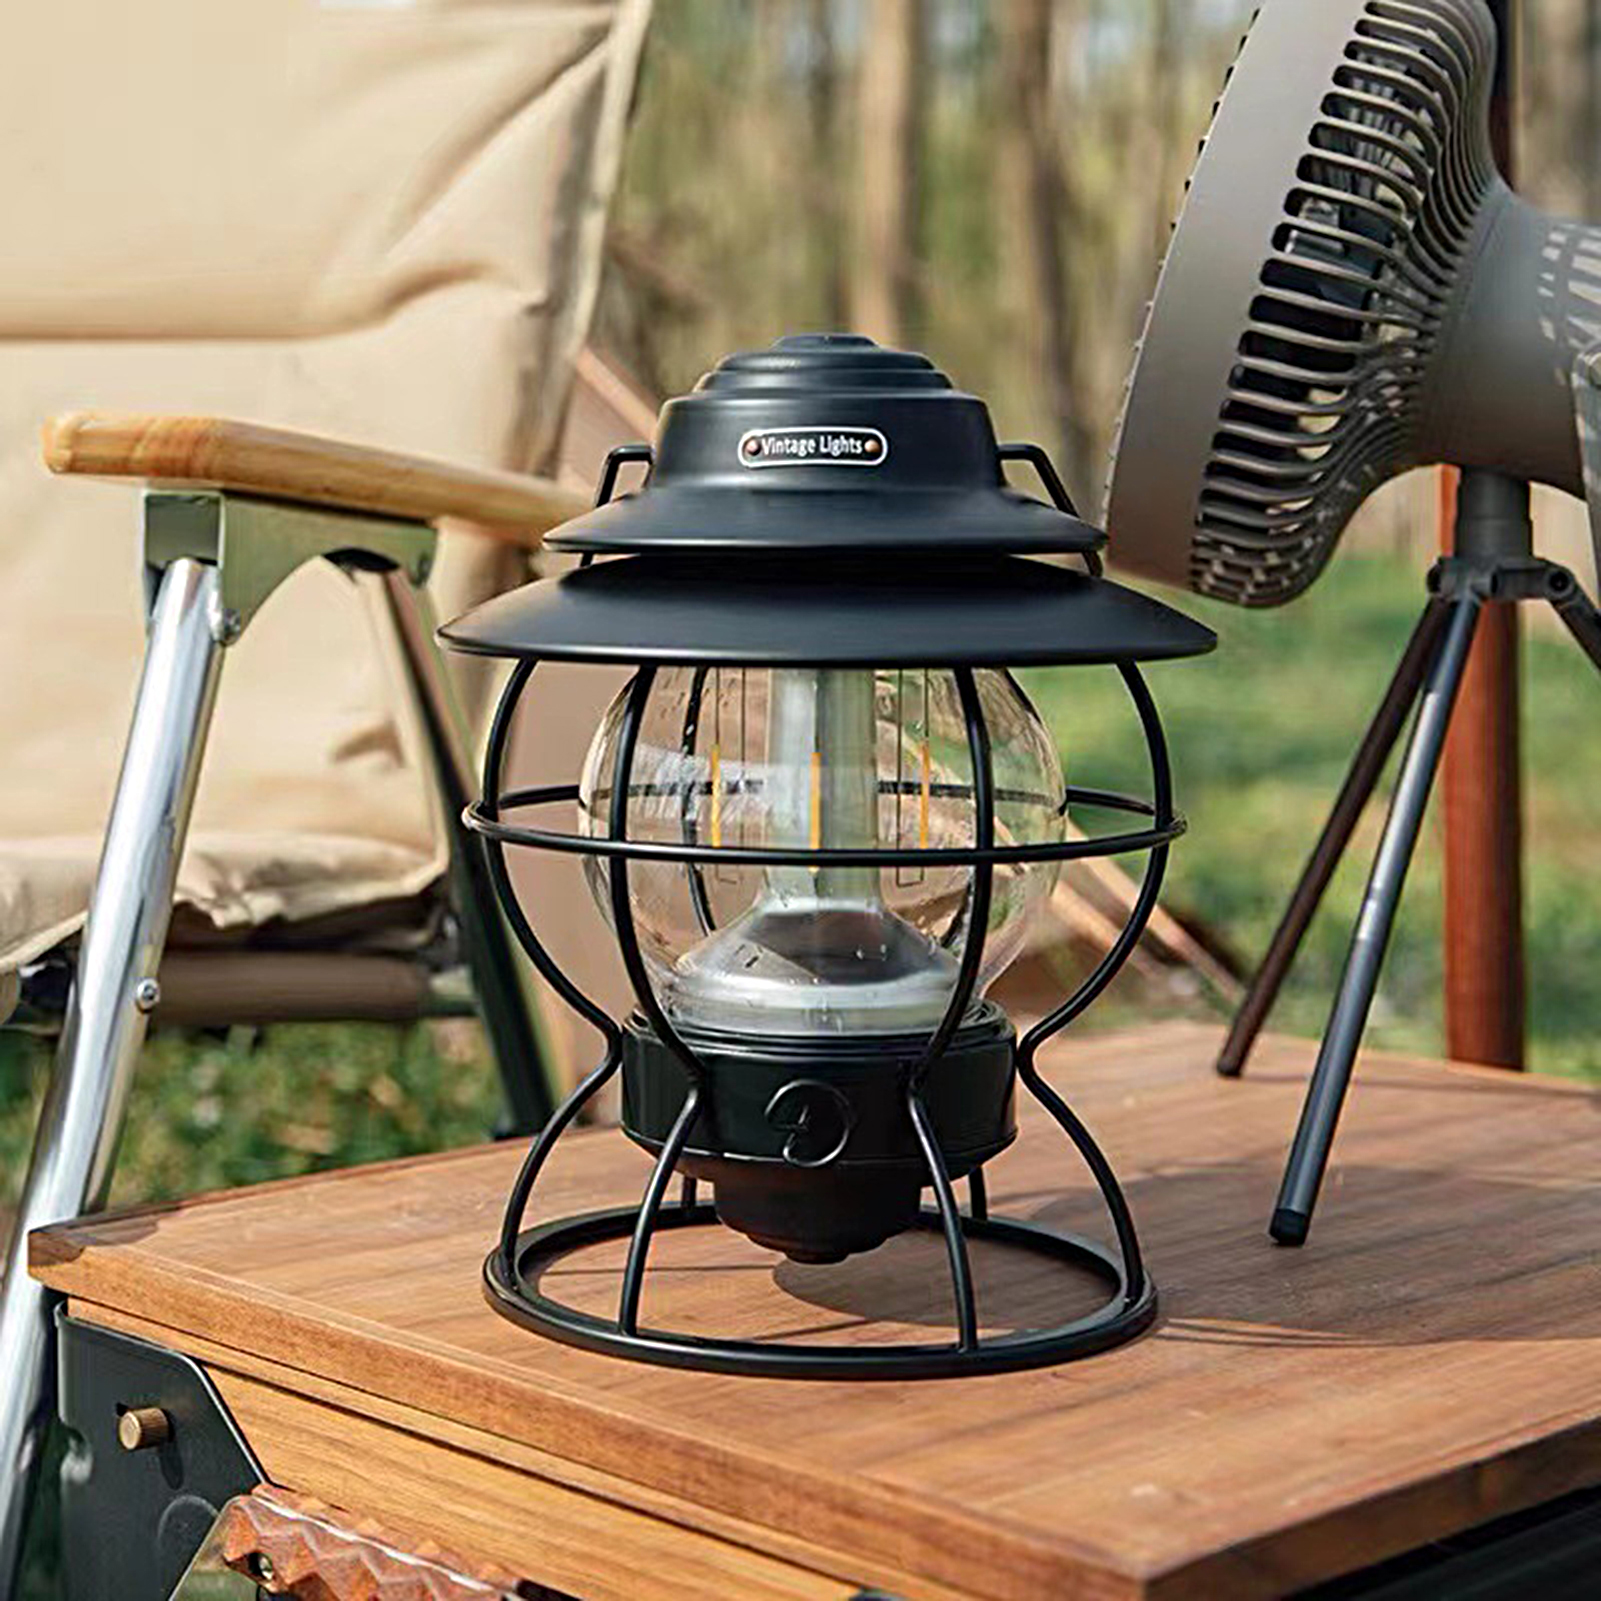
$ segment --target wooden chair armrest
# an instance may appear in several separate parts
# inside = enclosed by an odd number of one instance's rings
[[[429,522],[448,517],[472,522],[494,536],[534,549],[548,530],[588,509],[589,497],[544,478],[473,468],[224,418],[76,413],[56,417],[43,429],[43,457],[52,473],[143,479],[176,488],[210,488],[333,508]]]

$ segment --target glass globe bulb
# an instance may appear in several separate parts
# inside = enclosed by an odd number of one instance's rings
[[[751,848],[933,850],[971,846],[975,836],[971,754],[954,675],[936,670],[750,669],[661,670],[645,703],[630,779],[626,826],[630,840]],[[637,860],[628,864],[630,908],[655,993],[675,1028],[741,1035],[820,1036],[927,1032],[938,1025],[950,1000],[970,923],[972,868],[937,864],[876,867],[702,865]],[[1059,842],[1066,826],[1063,781],[1056,750],[1041,720],[1008,673],[981,670],[974,679],[991,740],[997,844]],[[976,1000],[1022,950],[1032,915],[1052,890],[1058,863],[996,864]],[[579,829],[590,838],[608,835],[611,787],[628,690],[611,705],[590,747],[580,784]],[[603,858],[585,862],[592,893],[610,921],[609,867]]]

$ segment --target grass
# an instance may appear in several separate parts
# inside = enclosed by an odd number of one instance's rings
[[[236,1029],[221,1037],[158,1033],[145,1047],[113,1188],[113,1204],[157,1199],[437,1149],[485,1139],[498,1118],[500,1103],[496,1076],[475,1026],[316,1025],[257,1031]],[[0,1172],[7,1182],[0,1203],[14,1199],[48,1059],[42,1049],[13,1035],[0,1037]]]

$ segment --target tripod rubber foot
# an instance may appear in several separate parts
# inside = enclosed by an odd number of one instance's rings
[[[1309,1215],[1284,1207],[1275,1209],[1268,1232],[1277,1244],[1288,1247],[1298,1247],[1304,1244],[1308,1236],[1311,1220]]]
[[[1237,1060],[1227,1055],[1219,1056],[1215,1064],[1215,1071],[1218,1076],[1228,1079],[1236,1079],[1242,1076],[1244,1068],[1244,1058]]]

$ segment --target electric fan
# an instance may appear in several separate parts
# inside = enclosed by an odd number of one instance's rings
[[[1285,1245],[1304,1241],[1476,625],[1487,600],[1550,602],[1591,659],[1601,666],[1601,616],[1568,570],[1535,557],[1527,508],[1530,480],[1588,496],[1598,552],[1601,539],[1601,229],[1544,215],[1514,194],[1496,169],[1488,126],[1499,35],[1485,0],[1265,0],[1216,106],[1137,351],[1116,448],[1107,517],[1118,562],[1144,574],[1248,607],[1284,604],[1312,585],[1358,506],[1386,480],[1414,466],[1449,462],[1463,468],[1454,551],[1431,572],[1426,608],[1226,1043],[1219,1071],[1238,1073],[1413,705],[1419,709],[1270,1230]]]

